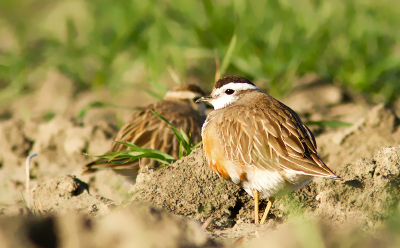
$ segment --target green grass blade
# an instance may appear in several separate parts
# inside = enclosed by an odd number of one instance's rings
[[[135,144],[128,142],[113,141],[115,142],[126,146],[132,149],[132,150],[145,152],[147,150],[146,148],[142,148],[138,146],[135,145]]]
[[[189,138],[184,131],[182,127],[181,126],[180,132],[184,140],[190,145]]]
[[[116,142],[124,145],[129,147],[133,150],[142,152],[145,154],[155,154],[160,155],[168,159],[175,159],[174,157],[168,154],[158,150],[147,148],[143,148],[135,145],[129,142],[124,142],[114,141]],[[127,150],[128,152],[131,150]]]
[[[130,152],[126,153],[116,152],[109,160],[110,163],[119,164],[123,164],[131,162],[136,160],[140,158],[148,158],[164,164],[168,164],[172,163],[176,161],[176,159],[172,157],[167,154],[159,154],[159,150],[155,152],[150,152],[142,153]],[[98,157],[105,158],[109,158],[108,154],[103,155],[97,156]],[[115,159],[128,159],[125,161],[115,161]]]
[[[121,157],[128,154],[128,150],[123,150],[125,151],[122,151],[110,153],[105,154],[101,155],[90,155],[88,156],[103,158],[108,159],[112,159],[118,157],[116,156]]]
[[[180,143],[179,148],[179,159],[181,159],[183,155],[183,147],[182,143]]]
[[[182,127],[181,128],[180,132],[183,138],[187,144],[187,146],[183,148],[185,148],[186,155],[190,154],[192,149],[190,140],[189,138],[183,130]]]
[[[174,133],[177,138],[184,148],[186,150],[191,150],[190,147],[190,145],[188,143],[179,131],[167,120],[162,116],[158,114],[152,110],[150,111],[157,116],[157,117],[166,122]]]
[[[130,148],[130,150],[127,150],[116,152],[96,156],[94,157],[98,157],[107,159],[111,162],[117,164],[122,164],[130,162],[140,158],[147,158],[152,159],[164,164],[169,164],[176,161],[176,159],[170,155],[166,153],[153,149],[146,148],[142,148],[133,144],[129,142],[124,142],[114,141],[120,144],[124,145]],[[115,159],[125,159],[123,158],[129,159],[126,161],[112,161]]]
[[[192,148],[193,150],[197,148],[202,145],[202,141],[200,141],[200,142],[193,146]]]
[[[192,136],[190,130],[189,132],[189,137],[188,142],[191,147],[192,147],[193,141]]]

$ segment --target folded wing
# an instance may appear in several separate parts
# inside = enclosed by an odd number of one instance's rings
[[[317,146],[314,137],[311,132],[301,121],[297,114],[289,108],[280,103],[278,112],[277,105],[272,108],[247,108],[244,106],[237,106],[228,111],[230,113],[225,116],[224,121],[219,123],[221,132],[221,145],[223,145],[225,153],[231,160],[236,161],[243,166],[254,166],[263,170],[290,170],[301,174],[313,176],[329,177],[339,179],[324,163],[319,157],[316,150]]]

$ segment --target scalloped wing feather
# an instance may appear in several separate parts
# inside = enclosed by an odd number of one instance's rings
[[[315,139],[310,130],[303,124],[298,116],[291,109],[280,103],[282,106],[278,109],[269,108],[257,109],[240,106],[236,106],[229,109],[225,114],[225,118],[220,118],[219,126],[221,143],[224,147],[225,154],[233,161],[237,161],[241,166],[254,166],[260,169],[269,170],[292,170],[304,175],[338,178],[322,161],[317,155]]]

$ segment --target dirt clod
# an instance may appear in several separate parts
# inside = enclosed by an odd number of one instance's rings
[[[88,193],[88,185],[75,177],[69,175],[47,181],[37,186],[33,191],[33,201],[38,209],[47,213],[60,213],[73,211],[88,214],[89,216],[96,217],[109,213],[112,208],[116,206],[111,200],[98,196],[93,196]]]

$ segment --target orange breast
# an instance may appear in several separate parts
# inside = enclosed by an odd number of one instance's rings
[[[217,134],[214,129],[215,128],[208,127],[205,131],[204,133],[203,142],[206,158],[209,165],[212,169],[215,172],[221,177],[227,179],[227,180],[231,180],[230,176],[229,175],[225,166],[231,163],[225,159],[223,150],[222,150],[217,138]]]

